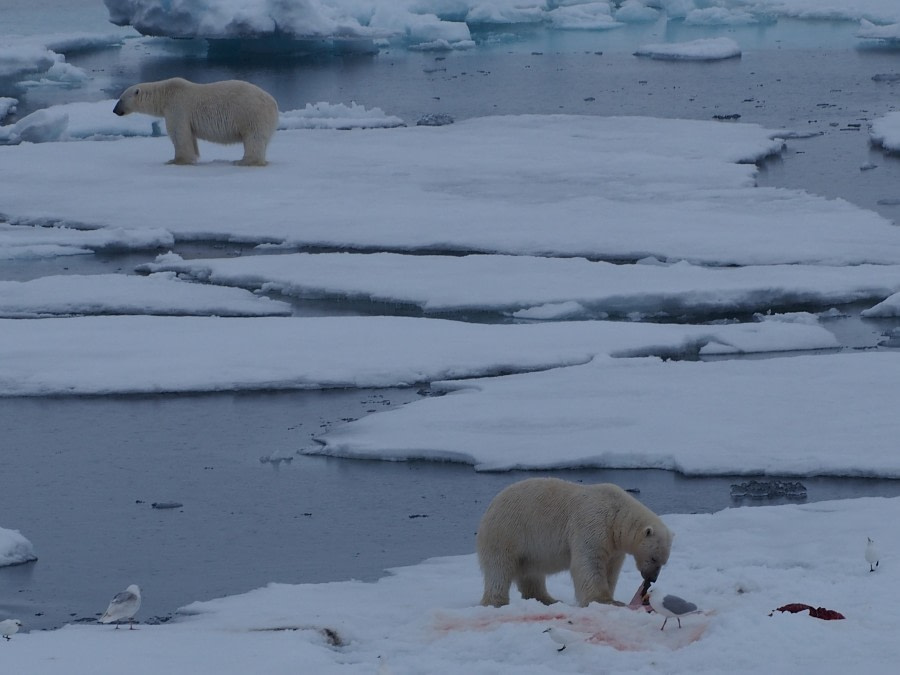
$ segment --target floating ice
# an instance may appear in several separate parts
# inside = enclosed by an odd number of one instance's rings
[[[890,112],[872,122],[870,132],[870,137],[873,142],[886,150],[894,152],[900,152],[900,111]]]
[[[6,93],[11,93],[26,86],[49,85],[78,85],[88,77],[84,71],[67,63],[64,54],[102,49],[121,44],[122,34],[108,34],[98,35],[74,33],[43,36],[22,37],[4,36],[4,43],[0,48],[0,96]]]
[[[173,246],[174,241],[169,232],[158,228],[131,230],[116,227],[88,230],[54,226],[11,226],[0,222],[0,260],[25,259],[84,254],[104,250],[109,251],[133,249],[153,249]]]
[[[621,27],[622,23],[612,16],[610,5],[605,2],[592,2],[584,4],[563,5],[549,11],[546,16],[553,27],[561,29],[600,30]]]
[[[680,43],[667,43],[643,45],[636,50],[635,55],[664,60],[687,61],[697,61],[720,60],[738,57],[741,55],[741,50],[737,42],[730,38],[722,37],[718,38],[706,38]]]
[[[449,256],[335,253],[331,254],[291,254],[212,259],[174,260],[170,257],[143,268],[150,271],[173,271],[214,283],[269,290],[304,298],[349,298],[416,306],[429,313],[478,310],[513,313],[520,318],[536,318],[538,314],[522,313],[532,307],[561,305],[562,311],[583,317],[638,315],[657,316],[723,312],[742,313],[805,304],[821,307],[860,301],[879,301],[900,290],[900,265],[868,265],[834,267],[793,265],[710,269],[685,263],[666,266],[618,265],[575,258],[485,255]]]
[[[645,3],[640,0],[626,0],[614,10],[614,15],[616,20],[624,23],[646,23],[656,21],[660,15],[660,10],[653,7],[648,7]]]
[[[11,125],[0,127],[0,144],[15,144],[24,142],[39,143],[57,141],[62,138],[68,125],[68,115],[61,110],[47,109],[40,109],[28,115]]]
[[[9,114],[15,113],[18,103],[17,99],[9,97],[0,97],[0,121]]]
[[[900,41],[900,23],[896,23],[887,25],[877,25],[863,19],[860,23],[860,28],[856,34],[858,38],[882,40],[890,42],[896,41]]]
[[[28,321],[0,318],[0,395],[94,394],[402,386],[424,382],[553,368],[586,362],[598,355],[672,354],[693,353],[714,342],[733,352],[829,348],[838,346],[834,336],[822,327],[774,323],[709,326],[592,322],[513,325],[486,325],[442,320],[389,317],[273,318],[268,319],[141,316],[102,316]],[[377,345],[377,358],[373,358],[373,345]]]
[[[362,128],[391,128],[405,125],[403,120],[395,116],[385,114],[383,110],[377,107],[369,109],[354,102],[349,105],[320,102],[315,104],[308,104],[302,109],[288,111],[280,113],[278,129],[339,129],[344,130]]]
[[[867,263],[900,264],[900,232],[883,217],[840,200],[830,200],[801,191],[754,187],[755,166],[748,164],[783,147],[772,131],[754,125],[636,117],[512,116],[465,120],[443,127],[415,126],[350,133],[335,131],[278,131],[269,149],[270,165],[260,172],[239,171],[228,162],[239,157],[239,148],[209,144],[201,148],[206,161],[195,167],[171,167],[171,143],[165,138],[130,138],[110,143],[29,144],[0,147],[0,160],[16,168],[0,186],[0,210],[11,223],[56,222],[137,230],[165,228],[179,239],[227,240],[291,245],[421,252],[445,250],[632,260],[647,257],[724,265],[803,263],[840,265]]]
[[[0,567],[20,564],[32,561],[37,560],[32,543],[17,530],[11,530],[0,527]]]
[[[305,452],[358,458],[454,460],[470,463],[480,470],[540,469],[578,467],[639,468],[667,469],[693,475],[865,476],[899,478],[900,464],[896,451],[900,420],[894,413],[897,370],[900,366],[900,351],[827,354],[756,360],[728,360],[703,362],[597,358],[589,364],[537,373],[433,384],[431,389],[450,393],[370,416],[329,431],[320,439],[323,445]],[[766,322],[762,326],[814,330],[812,326]]]
[[[758,14],[740,9],[731,9],[715,6],[717,7],[706,7],[689,11],[684,18],[684,23],[688,25],[707,26],[727,26],[744,25],[760,23],[763,19]]]
[[[246,290],[182,282],[174,274],[162,273],[144,277],[115,274],[47,276],[24,282],[0,281],[0,317],[29,317],[55,315],[122,314],[247,316],[285,316],[291,314],[291,307],[286,303],[256,296]]]
[[[874,306],[861,312],[862,317],[875,318],[897,317],[900,316],[900,292],[890,296],[881,302]]]

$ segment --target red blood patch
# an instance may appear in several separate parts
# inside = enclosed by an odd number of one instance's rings
[[[822,607],[816,608],[806,604],[800,603],[791,603],[775,609],[775,611],[795,613],[808,610],[810,616],[825,620],[841,620],[846,618],[839,612]]]

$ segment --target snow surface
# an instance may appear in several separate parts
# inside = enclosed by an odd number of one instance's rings
[[[874,143],[891,152],[900,152],[900,111],[890,112],[872,122],[870,133],[870,137]]]
[[[641,46],[635,52],[635,56],[643,56],[656,59],[679,61],[707,61],[727,59],[741,56],[741,49],[737,42],[731,38],[721,37],[719,38],[703,38],[687,42],[651,44]]]
[[[6,529],[0,526],[0,567],[20,564],[32,561],[37,559],[31,542],[17,530]]]
[[[232,166],[241,149],[202,143],[200,166],[168,166],[173,150],[167,138],[128,138],[108,143],[30,144],[0,147],[0,212],[11,223],[44,223],[120,227],[139,232],[163,228],[177,239],[224,240],[359,250],[460,251],[638,260],[647,256],[715,265],[900,263],[900,232],[885,218],[841,200],[830,200],[797,190],[754,188],[755,166],[747,163],[780,150],[783,142],[758,125],[634,117],[504,116],[467,120],[443,127],[420,126],[349,133],[329,130],[278,131],[268,152],[270,165],[260,172]],[[109,185],[116,185],[116,199],[107,198]]]
[[[451,393],[410,403],[404,407],[352,422],[330,431],[319,439],[324,445],[304,452],[349,457],[448,460],[470,463],[480,470],[536,469],[558,467],[653,468],[675,470],[686,474],[819,475],[900,477],[900,458],[895,451],[900,422],[893,413],[900,353],[891,351],[703,362],[598,358],[588,364],[543,372],[458,382],[433,383],[433,390]]]
[[[774,307],[807,304],[826,306],[868,300],[881,300],[900,290],[900,266],[888,265],[830,266],[778,265],[732,268],[706,268],[683,262],[672,265],[619,265],[576,258],[483,255],[455,256],[413,256],[385,253],[361,254],[336,253],[332,254],[290,254],[219,259],[182,260],[178,255],[162,255],[157,262],[142,268],[151,271],[173,271],[207,282],[275,292],[305,298],[350,298],[413,305],[427,312],[486,310],[513,313],[550,304],[569,303],[568,317],[639,316],[692,313],[768,311]]]
[[[477,607],[482,583],[474,555],[432,559],[416,566],[400,568],[379,581],[297,585],[273,584],[246,594],[187,605],[173,622],[125,631],[97,625],[71,625],[56,631],[21,632],[2,645],[4,668],[16,673],[39,672],[43,675],[86,675],[108,671],[110,663],[127,664],[131,675],[212,672],[222,675],[250,673],[282,674],[302,672],[411,675],[415,673],[490,674],[512,672],[539,675],[558,673],[679,673],[706,674],[798,671],[891,673],[896,667],[900,613],[885,610],[900,602],[898,560],[900,549],[893,525],[900,517],[900,499],[869,498],[802,505],[729,509],[713,514],[663,516],[676,535],[670,560],[660,575],[659,586],[696,603],[703,613],[682,619],[682,630],[670,624],[660,632],[663,616],[614,606],[575,607],[571,580],[565,575],[550,577],[548,590],[562,601],[548,607],[515,596],[508,608]],[[840,611],[845,620],[825,621],[807,615],[772,611],[791,602]],[[630,559],[625,562],[615,596],[627,603],[642,581]],[[584,643],[571,644],[563,653],[542,631],[553,625],[584,634]],[[878,572],[870,573],[864,555],[867,536],[877,540],[882,557]]]
[[[115,274],[47,276],[24,282],[12,281],[0,281],[0,317],[15,318],[55,315],[111,314],[233,316],[289,316],[292,310],[289,304],[254,295],[246,290],[183,282],[172,273],[160,273],[145,277]]]
[[[819,326],[773,322],[703,326],[601,322],[486,325],[430,319],[387,317],[271,318],[263,320],[240,318],[121,316],[34,320],[0,319],[0,395],[107,394],[338,387],[389,387],[441,380],[537,370],[585,363],[599,355],[687,354],[711,348],[717,353],[727,353],[832,348],[839,345],[831,333]]]

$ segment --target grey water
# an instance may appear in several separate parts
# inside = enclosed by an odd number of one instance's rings
[[[413,389],[119,397],[2,398],[0,402],[0,526],[18,528],[35,544],[38,562],[0,569],[0,616],[20,616],[29,629],[51,628],[98,616],[111,596],[132,582],[141,585],[145,596],[139,619],[164,618],[191,601],[248,591],[270,582],[309,583],[350,579],[375,580],[389,568],[435,556],[471,553],[479,517],[495,492],[533,472],[475,473],[470,466],[443,463],[342,460],[297,454],[333,425],[413,401],[423,394]],[[853,202],[897,222],[900,211],[900,159],[868,146],[867,123],[897,106],[900,82],[874,76],[900,72],[900,49],[858,43],[848,24],[783,22],[730,30],[745,48],[742,58],[712,63],[674,63],[635,58],[630,53],[638,43],[709,37],[710,32],[677,24],[640,26],[600,33],[514,29],[479,32],[477,49],[446,54],[388,49],[375,54],[328,54],[279,62],[210,57],[204,44],[155,40],[134,48],[74,54],[68,60],[91,73],[91,82],[76,90],[45,86],[23,93],[19,114],[54,103],[115,97],[129,83],[179,75],[202,81],[233,77],[249,79],[272,91],[284,111],[320,101],[375,105],[411,124],[427,113],[446,113],[458,118],[495,114],[558,113],[736,119],[814,135],[790,139],[782,156],[761,163],[758,184],[804,189]],[[730,485],[748,477],[687,477],[664,471],[571,470],[539,473],[589,482],[610,481],[640,491],[640,498],[659,513],[708,512],[749,503],[731,500]],[[158,252],[141,251],[2,263],[0,278],[22,280],[52,273],[129,273]],[[900,481],[805,478],[809,501],[900,494]],[[827,324],[849,349],[882,346],[896,323],[863,321],[853,315]],[[177,250],[196,255],[233,255],[247,252],[221,241]],[[333,314],[364,310],[334,302],[297,310]],[[153,502],[180,502],[180,508],[154,509]],[[22,1],[21,12],[41,6]]]

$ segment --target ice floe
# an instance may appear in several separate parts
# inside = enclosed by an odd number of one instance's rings
[[[415,402],[402,408],[360,419],[324,434],[322,447],[307,449],[308,453],[397,460],[419,458],[467,462],[481,470],[538,469],[558,467],[658,468],[690,474],[805,475],[874,476],[900,478],[900,461],[895,450],[900,423],[892,413],[900,353],[894,351],[702,362],[596,358],[592,363],[569,368],[497,378],[433,384],[433,388],[448,394]]]
[[[754,187],[756,168],[750,163],[781,149],[778,132],[754,125],[635,117],[503,116],[466,120],[442,127],[418,126],[350,133],[326,130],[279,131],[269,149],[270,165],[261,171],[242,170],[229,162],[239,157],[240,149],[201,143],[201,165],[186,167],[166,165],[172,152],[168,138],[128,138],[110,143],[26,144],[0,147],[2,161],[17,168],[0,187],[0,210],[10,223],[51,223],[142,231],[164,228],[177,240],[221,240],[362,250],[477,252],[635,260],[648,256],[712,265],[900,263],[900,232],[883,217],[840,200],[829,200],[802,191]]]

